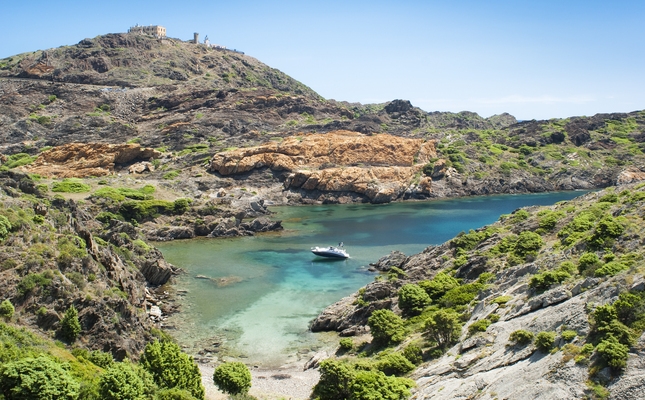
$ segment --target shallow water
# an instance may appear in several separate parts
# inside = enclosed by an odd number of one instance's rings
[[[352,293],[374,279],[375,274],[366,270],[368,265],[393,250],[399,250],[409,255],[420,252],[429,245],[442,243],[462,231],[474,229],[496,221],[500,215],[528,205],[546,205],[578,196],[584,192],[556,192],[540,194],[491,196],[378,205],[361,204],[290,207],[273,207],[275,218],[283,220],[284,231],[248,237],[228,239],[196,239],[157,244],[166,259],[173,264],[186,270],[177,280],[177,289],[187,291],[180,301],[182,312],[171,317],[166,323],[177,328],[172,334],[190,351],[198,351],[220,341],[227,354],[245,359],[250,363],[265,366],[275,366],[297,359],[296,353],[318,348],[327,336],[308,332],[308,325],[324,307]],[[312,246],[337,245],[342,240],[352,258],[345,260],[332,260],[315,257],[309,250]]]

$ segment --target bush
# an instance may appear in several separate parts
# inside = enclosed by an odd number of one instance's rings
[[[439,300],[439,301],[444,307],[449,308],[457,306],[461,306],[469,304],[475,298],[479,291],[483,289],[485,285],[478,282],[457,286],[447,291]]]
[[[353,340],[350,338],[345,338],[341,339],[339,344],[340,350],[347,352],[348,351],[352,350],[354,346]]]
[[[7,363],[0,367],[0,393],[4,394],[4,399],[8,400],[19,399],[67,399],[74,400],[78,398],[79,385],[66,370],[60,364],[45,356],[40,356],[36,358],[30,357]]]
[[[390,310],[382,310],[384,309],[374,311],[368,320],[368,325],[370,328],[374,341],[379,344],[399,343],[403,339],[405,334],[403,321],[400,317]]]
[[[352,367],[342,362],[330,359],[321,362],[319,367],[320,373],[320,377],[318,382],[313,389],[313,397],[322,400],[330,400],[349,399],[351,395],[351,386],[355,378],[356,373]]]
[[[513,332],[509,335],[509,340],[517,344],[524,345],[526,345],[532,342],[534,338],[534,334],[531,332],[524,330],[517,330]]]
[[[119,362],[112,365],[99,377],[99,392],[101,399],[108,400],[127,400],[132,399],[141,400],[145,400],[146,388],[144,382],[139,375],[132,364],[125,362]]]
[[[592,246],[598,248],[602,248],[607,247],[608,244],[623,233],[625,229],[625,227],[622,221],[622,217],[615,218],[611,216],[606,216],[599,221],[595,228],[589,241]]]
[[[499,296],[492,301],[492,303],[497,304],[501,305],[499,306],[505,306],[508,301],[512,300],[513,297],[512,296],[504,295],[503,296]]]
[[[561,212],[555,212],[548,210],[548,212],[543,214],[538,221],[538,226],[545,231],[550,231],[554,229],[558,221],[565,215]]]
[[[90,186],[74,179],[65,179],[61,182],[56,182],[52,184],[52,192],[75,193],[82,193],[90,191]]]
[[[26,153],[18,153],[8,156],[6,161],[2,165],[3,168],[12,169],[21,166],[27,165],[32,163],[38,157],[32,156]]]
[[[430,337],[437,343],[438,347],[444,349],[458,339],[461,333],[461,323],[459,318],[459,314],[451,310],[439,310],[430,315],[430,316],[425,322],[425,330]]]
[[[538,349],[544,352],[548,352],[553,346],[555,342],[556,332],[551,332],[543,331],[538,333],[535,339],[535,344]]]
[[[578,269],[580,273],[584,273],[588,269],[596,266],[599,264],[600,260],[596,254],[587,252],[583,254],[580,258],[578,262]]]
[[[481,319],[477,321],[476,321],[469,326],[468,328],[469,334],[473,334],[477,332],[485,332],[490,325],[491,321],[487,319]]]
[[[385,376],[384,372],[371,370],[357,371],[350,365],[334,360],[327,359],[320,363],[320,378],[313,390],[313,397],[322,400],[338,400],[342,399],[353,400],[396,399],[407,399],[410,395],[409,389],[414,386],[414,382],[410,379]]]
[[[419,286],[426,291],[432,300],[437,300],[442,296],[449,290],[458,286],[459,286],[459,281],[451,276],[444,272],[440,272],[431,279],[432,280],[427,281],[423,281],[419,282]]]
[[[78,317],[78,313],[74,306],[70,305],[60,323],[60,333],[62,337],[70,343],[74,342],[77,338],[81,331],[81,326]]]
[[[110,367],[110,366],[114,364],[114,360],[112,354],[104,352],[99,350],[94,351],[90,352],[87,358],[91,362],[100,367],[106,369]]]
[[[610,335],[605,339],[600,342],[596,348],[597,352],[606,363],[610,366],[617,369],[625,368],[628,356],[629,347],[621,343],[614,337]]]
[[[413,370],[415,367],[413,363],[409,360],[401,353],[390,353],[379,358],[376,364],[376,368],[381,371],[387,375],[402,375]]]
[[[561,270],[555,270],[536,274],[530,278],[529,282],[529,286],[538,290],[544,290],[548,289],[551,285],[556,284],[562,283],[567,279],[571,277],[571,275],[565,271]]]
[[[407,399],[410,395],[410,389],[415,386],[414,381],[404,378],[399,378],[387,376],[383,373],[379,371],[358,371],[356,374],[351,386],[351,400],[395,399]]]
[[[0,303],[0,317],[5,318],[3,319],[7,320],[11,319],[15,311],[15,309],[12,303],[7,299],[6,299]]]
[[[52,279],[47,277],[43,274],[37,273],[30,273],[23,277],[16,287],[20,295],[25,295],[33,290],[34,288],[47,286],[52,283]]]
[[[566,341],[570,341],[574,339],[577,335],[577,332],[573,330],[566,330],[561,333],[561,335],[562,339]]]
[[[542,246],[543,242],[541,236],[534,232],[528,231],[524,231],[519,235],[515,244],[513,252],[517,255],[521,257],[526,257],[530,255],[535,255]]]
[[[126,219],[139,221],[140,222],[145,219],[149,219],[161,214],[172,214],[175,210],[175,204],[172,202],[161,200],[150,200],[138,201],[130,200],[122,203],[119,208],[119,211]]]
[[[8,235],[12,228],[12,226],[10,222],[5,216],[1,215],[0,216],[0,242],[4,241],[8,236]]]
[[[174,388],[172,389],[164,389],[157,392],[153,400],[195,400],[195,397],[192,396],[190,392],[183,390]]]
[[[415,284],[406,284],[400,289],[398,294],[399,306],[403,311],[412,315],[420,314],[430,303],[431,301],[430,297],[424,289]]]
[[[612,261],[607,263],[595,270],[594,275],[597,277],[609,276],[613,276],[623,271],[628,269],[628,266],[622,263],[616,261]]]
[[[218,388],[225,393],[234,395],[247,393],[251,386],[251,375],[249,369],[242,362],[225,362],[216,368],[213,375],[213,381]]]
[[[409,361],[415,365],[419,365],[423,360],[423,354],[421,349],[419,346],[413,344],[407,345],[403,351],[403,356],[407,358]]]
[[[198,399],[203,399],[205,394],[204,388],[201,382],[201,375],[198,367],[192,357],[182,352],[179,346],[173,342],[165,341],[162,342],[156,341],[147,345],[140,359],[140,365],[151,374],[156,384],[161,388],[175,388],[187,390]]]

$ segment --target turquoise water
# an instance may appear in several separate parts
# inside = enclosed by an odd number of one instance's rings
[[[176,287],[187,292],[181,299],[182,312],[171,317],[167,323],[178,328],[171,333],[190,351],[196,352],[217,342],[223,342],[222,349],[232,356],[244,358],[248,362],[265,366],[276,366],[293,359],[295,354],[320,347],[325,335],[308,333],[308,325],[324,307],[352,293],[374,279],[375,274],[367,270],[367,265],[394,250],[399,250],[408,255],[418,253],[429,245],[442,243],[462,231],[474,229],[496,221],[500,215],[528,205],[547,205],[578,196],[583,192],[556,192],[542,194],[508,195],[374,205],[368,204],[274,207],[275,218],[283,220],[284,231],[248,237],[227,239],[196,239],[157,244],[166,259],[188,273],[179,277]],[[308,250],[313,246],[336,245],[341,240],[352,258],[345,260],[318,259]]]

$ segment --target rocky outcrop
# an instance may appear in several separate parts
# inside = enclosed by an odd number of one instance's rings
[[[355,193],[365,197],[371,202],[382,203],[400,198],[405,192],[423,164],[436,155],[433,141],[425,141],[421,139],[406,139],[385,134],[373,135],[364,135],[356,132],[336,131],[324,135],[314,134],[286,138],[280,143],[271,142],[257,147],[237,150],[216,154],[211,161],[210,169],[223,175],[239,174],[262,168],[268,168],[274,171],[289,171],[283,185],[287,189],[298,189],[307,192],[324,192]],[[431,182],[425,179],[423,187],[428,191],[431,186]]]
[[[137,161],[146,161],[160,157],[161,153],[151,148],[143,148],[138,144],[124,144],[118,145],[95,143],[71,143],[50,149],[40,154],[32,164],[24,168],[28,173],[35,173],[46,177],[67,178],[74,177],[79,178],[93,176],[104,176],[113,173],[116,166],[124,166]]]

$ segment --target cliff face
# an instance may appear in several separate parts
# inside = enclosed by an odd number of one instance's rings
[[[223,175],[239,174],[262,168],[286,172],[284,183],[285,189],[299,189],[308,193],[319,193],[358,194],[375,203],[392,201],[401,197],[423,165],[436,155],[433,141],[426,141],[419,139],[407,139],[384,134],[378,135],[364,135],[356,132],[336,131],[323,135],[310,134],[294,137],[289,137],[278,143],[273,142],[258,147],[236,150],[217,154],[211,159],[210,169]]]

